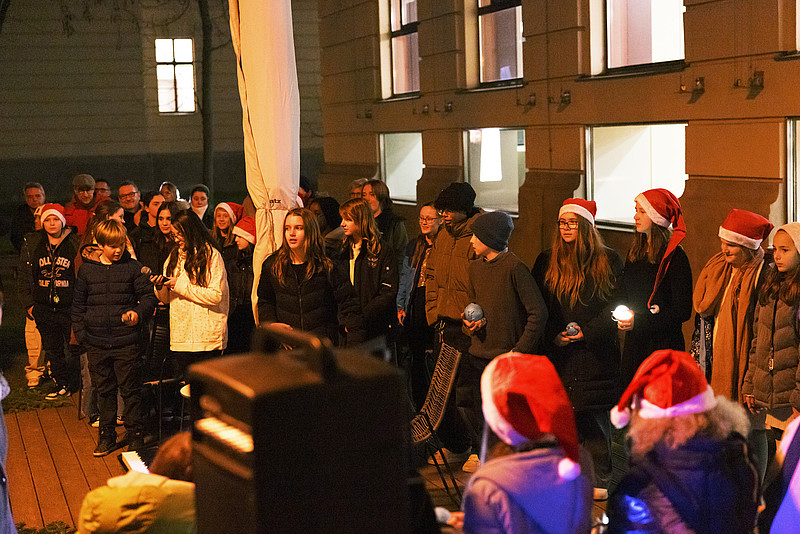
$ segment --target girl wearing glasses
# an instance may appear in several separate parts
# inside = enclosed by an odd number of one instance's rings
[[[623,264],[619,254],[605,246],[595,226],[596,202],[572,198],[564,201],[560,211],[552,248],[542,252],[535,262],[532,273],[539,286],[548,310],[548,318],[542,343],[544,353],[550,358],[559,374],[574,408],[579,441],[592,455],[595,471],[595,498],[605,500],[612,473],[611,452],[611,431],[608,411],[619,399],[620,383],[619,352],[615,325],[610,319],[616,282],[622,271]]]
[[[622,372],[623,384],[629,383],[641,363],[656,350],[669,349],[683,351],[685,347],[682,324],[692,317],[692,275],[688,258],[679,244],[686,235],[686,229],[679,200],[667,189],[652,189],[639,194],[635,200],[636,211],[634,217],[636,232],[634,240],[628,254],[620,285],[621,289],[620,301],[629,307],[632,312],[630,319],[617,320],[618,328],[626,333],[622,358]]]
[[[196,214],[190,210],[181,210],[171,221],[173,239],[177,246],[170,254],[164,265],[164,273],[169,278],[159,275],[151,275],[159,300],[170,306],[170,347],[182,372],[192,363],[221,355],[227,344],[227,320],[229,308],[229,293],[226,270],[221,254],[215,247],[212,237]]]

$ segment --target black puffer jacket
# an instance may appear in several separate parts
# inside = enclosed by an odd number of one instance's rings
[[[273,273],[273,266],[277,258],[277,252],[269,256],[263,264],[257,292],[258,302],[259,321],[285,323],[295,328],[328,338],[337,343],[340,324],[348,329],[348,343],[361,341],[363,337],[363,329],[358,301],[352,287],[344,274],[335,266],[329,274],[317,273],[308,280],[304,280],[293,266],[289,266],[286,276],[286,285],[281,285]]]
[[[142,264],[136,260],[132,259],[126,250],[119,262],[108,265],[103,264],[99,261],[100,249],[97,245],[87,245],[81,249],[82,264],[79,270],[75,285],[75,292],[72,304],[72,324],[77,340],[93,347],[106,349],[123,347],[139,343],[140,330],[143,319],[153,314],[157,301],[149,277],[142,273]],[[123,314],[132,310],[139,315],[139,323],[134,326],[126,326],[121,319]]]
[[[563,303],[548,290],[545,278],[551,256],[552,248],[541,253],[535,262],[532,273],[540,289],[548,311],[548,318],[540,349],[549,357],[559,374],[575,410],[587,409],[591,410],[608,409],[618,401],[620,394],[620,355],[617,339],[617,327],[610,315],[614,306],[613,296],[606,301],[592,295],[593,280],[587,280],[580,299],[573,307]],[[585,338],[562,347],[555,345],[554,340],[570,322],[577,322]],[[606,249],[613,276],[619,278],[623,267],[622,260],[614,250]]]
[[[767,303],[756,307],[754,319],[754,334],[750,352],[748,367],[742,389],[743,395],[754,395],[757,406],[769,409],[791,406],[800,411],[800,358],[798,354],[798,336],[795,324],[797,320],[797,307],[793,307],[779,300],[770,299]],[[770,356],[773,360],[770,366]]]
[[[254,279],[253,264],[253,257],[252,252],[235,250],[235,254],[230,254],[225,258],[225,249],[223,249],[223,259],[226,267],[229,289],[230,309],[233,310],[237,306],[250,303]]]

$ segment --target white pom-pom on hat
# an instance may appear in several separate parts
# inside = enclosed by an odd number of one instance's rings
[[[628,407],[623,410],[619,410],[617,406],[614,406],[610,413],[610,419],[615,428],[621,429],[628,425],[630,421],[631,411]]]
[[[560,460],[558,464],[558,469],[559,477],[564,480],[574,480],[579,476],[581,472],[580,465],[569,458],[564,457]]]

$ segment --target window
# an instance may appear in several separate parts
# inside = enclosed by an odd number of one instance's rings
[[[416,202],[416,190],[417,182],[421,176],[423,167],[422,152],[422,133],[388,133],[380,135],[381,153],[381,167],[383,179],[390,191],[392,200]]]
[[[795,118],[787,121],[787,146],[788,144],[787,156],[787,221],[797,221],[800,214],[800,196],[798,192],[800,184],[800,145],[798,142],[800,119]]]
[[[685,170],[685,123],[672,124],[640,125],[594,127],[587,130],[587,146],[588,163],[587,187],[589,198],[597,201],[597,219],[613,223],[632,224],[635,197],[640,193],[651,188],[666,188],[678,197],[682,195],[687,177]]]
[[[465,170],[466,180],[475,189],[477,196],[475,205],[493,210],[497,209],[518,213],[518,191],[525,178],[525,131],[515,129],[485,128],[465,132]]]
[[[606,0],[606,23],[607,67],[611,69],[621,67],[679,60],[685,59],[684,46],[683,15],[685,11],[682,0]]]
[[[480,57],[480,83],[493,83],[522,78],[522,25],[521,0],[478,0],[478,22]]]
[[[193,48],[192,39],[155,39],[157,70],[158,109],[162,113],[189,113],[195,111]]]
[[[393,94],[397,95],[419,91],[419,65],[417,4],[416,0],[391,0],[391,47],[392,81]]]

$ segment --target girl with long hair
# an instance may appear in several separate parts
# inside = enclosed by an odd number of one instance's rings
[[[211,232],[212,236],[216,242],[223,255],[223,259],[227,262],[233,259],[237,256],[237,248],[234,236],[233,230],[237,222],[241,218],[242,212],[242,205],[231,202],[221,202],[215,207]]]
[[[389,189],[384,181],[373,179],[366,182],[362,189],[362,197],[368,203],[384,241],[391,249],[398,264],[398,271],[402,268],[402,264],[405,248],[409,240],[406,229],[404,219],[394,212]]]
[[[326,337],[337,343],[339,339],[339,324],[347,330],[347,344],[360,341],[363,336],[357,298],[343,272],[325,255],[324,242],[314,214],[306,208],[294,208],[288,212],[284,220],[283,244],[263,262],[257,293],[259,321],[279,324],[288,328],[295,328]]]
[[[611,430],[608,411],[618,399],[620,388],[619,350],[616,329],[610,318],[617,278],[621,274],[623,266],[620,256],[605,245],[595,226],[596,202],[572,198],[564,201],[560,211],[552,248],[541,253],[535,262],[532,273],[539,286],[548,310],[548,317],[542,343],[543,352],[552,360],[574,407],[579,439],[592,456],[595,470],[595,493],[598,498],[605,498],[612,475],[611,444]]]
[[[215,247],[210,234],[196,214],[190,210],[182,210],[171,220],[173,240],[177,243],[165,262],[163,275],[151,275],[159,301],[170,306],[170,347],[181,370],[185,371],[189,364],[221,355],[227,344],[227,321],[229,306],[227,275],[221,254]]]
[[[742,387],[744,402],[751,414],[752,431],[750,441],[763,479],[768,459],[769,441],[774,441],[773,428],[783,430],[800,412],[800,381],[797,369],[800,363],[798,325],[798,308],[800,304],[800,223],[794,222],[781,226],[773,238],[774,264],[770,266],[760,290],[757,304],[754,314],[754,339],[750,348],[747,368]]]
[[[381,240],[381,235],[368,203],[363,199],[351,199],[340,207],[345,238],[339,258],[340,262],[348,267],[350,281],[356,291],[361,307],[367,338],[372,338],[382,335],[388,335],[396,321],[396,300],[398,281],[397,263],[389,246]]]
[[[620,289],[619,303],[626,305],[631,311],[630,317],[617,319],[618,329],[626,332],[622,357],[622,383],[627,384],[632,378],[640,364],[653,352],[660,349],[684,350],[685,344],[681,325],[692,316],[692,281],[691,268],[686,254],[679,245],[686,233],[680,202],[672,193],[665,189],[652,189],[638,195],[635,200],[636,210],[634,217],[636,233],[627,257],[619,285]]]

